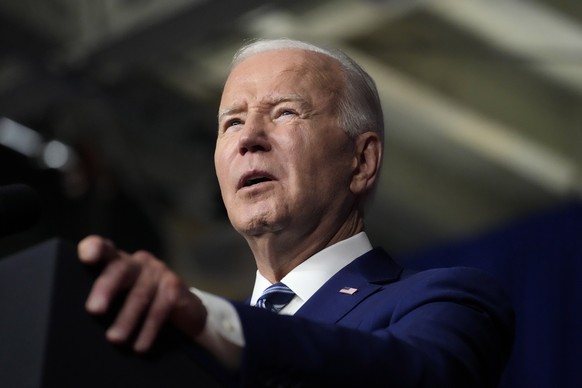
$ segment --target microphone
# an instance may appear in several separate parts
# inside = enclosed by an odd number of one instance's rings
[[[22,184],[12,184],[5,186],[0,186],[0,237],[20,232],[28,229],[35,225],[40,216],[40,199],[37,193],[29,186]]]

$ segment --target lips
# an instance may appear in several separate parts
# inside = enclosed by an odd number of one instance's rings
[[[240,179],[237,188],[238,189],[249,187],[265,182],[272,181],[276,179],[270,174],[266,172],[262,171],[252,171],[244,174]]]

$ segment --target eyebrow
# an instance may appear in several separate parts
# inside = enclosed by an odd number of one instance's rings
[[[296,94],[286,94],[288,95],[283,95],[273,98],[269,97],[261,101],[261,105],[275,106],[285,102],[298,102],[303,110],[311,106],[311,105],[305,98],[300,95]],[[218,118],[219,123],[226,117],[243,111],[242,104],[236,104],[226,108],[219,111]]]
[[[220,111],[218,115],[218,121],[220,122],[222,121],[224,117],[232,115],[241,111],[242,111],[242,108],[238,107],[230,107]]]

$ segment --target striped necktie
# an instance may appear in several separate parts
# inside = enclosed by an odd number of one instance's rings
[[[279,282],[268,287],[258,299],[255,305],[257,307],[269,310],[273,312],[277,313],[287,305],[296,294],[284,284]]]

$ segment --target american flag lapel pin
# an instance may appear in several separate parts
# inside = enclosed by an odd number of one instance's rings
[[[339,293],[345,294],[352,295],[356,292],[357,292],[357,289],[352,287],[343,287],[343,288],[339,290]]]

